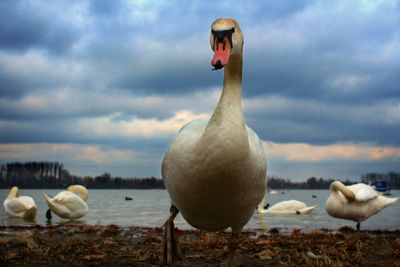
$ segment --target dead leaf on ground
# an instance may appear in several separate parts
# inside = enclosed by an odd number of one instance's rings
[[[102,254],[100,255],[88,255],[82,256],[82,258],[83,260],[94,261],[103,259],[107,256]]]

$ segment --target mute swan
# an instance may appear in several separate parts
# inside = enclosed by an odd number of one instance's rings
[[[316,205],[309,207],[304,203],[296,200],[292,200],[284,201],[277,203],[270,207],[266,209],[264,207],[264,200],[262,200],[262,201],[258,206],[257,211],[258,213],[279,214],[307,214],[313,211],[317,205]]]
[[[277,194],[278,192],[277,191],[272,189],[269,187],[267,187],[267,193],[272,195],[273,194]]]
[[[49,208],[53,212],[57,215],[62,218],[71,220],[80,218],[86,215],[88,211],[88,207],[86,203],[88,197],[88,193],[87,189],[83,186],[79,185],[72,185],[67,188],[67,191],[63,191],[58,194],[53,198],[49,197],[45,192],[44,197]],[[80,194],[80,196],[77,195],[73,192],[76,192]],[[51,216],[45,215],[47,216],[51,218]]]
[[[225,67],[222,94],[218,104],[209,120],[195,120],[185,125],[178,133],[165,155],[162,164],[162,175],[172,203],[169,218],[166,222],[163,242],[162,257],[163,263],[171,266],[176,259],[178,250],[174,240],[174,232],[173,220],[179,211],[189,224],[200,229],[210,231],[220,231],[230,227],[232,231],[229,248],[230,252],[228,264],[232,262],[232,256],[237,245],[239,234],[254,212],[254,208],[261,200],[265,194],[266,182],[266,160],[263,148],[257,135],[245,124],[242,111],[241,97],[242,93],[242,66],[243,36],[238,23],[232,19],[217,19],[211,26],[210,44],[214,53],[211,63],[216,70]]]
[[[380,211],[387,206],[396,202],[400,198],[388,198],[381,195],[370,186],[362,183],[346,186],[342,183],[338,181],[334,181],[330,186],[330,191],[331,193],[326,202],[325,207],[328,214],[333,217],[350,220],[357,222],[357,230],[360,230],[360,223]]]
[[[37,209],[35,201],[31,197],[27,196],[19,196],[19,190],[17,186],[13,186],[10,191],[6,199],[4,200],[3,205],[7,215],[10,217],[16,217],[26,219],[34,219],[36,215]]]

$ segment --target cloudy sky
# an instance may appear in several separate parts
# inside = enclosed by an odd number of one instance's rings
[[[2,0],[0,4],[0,163],[15,161],[60,161],[72,173],[79,175],[99,175],[105,172],[124,177],[160,175],[160,164],[165,150],[181,126],[193,118],[209,117],[219,98],[223,72],[211,71],[210,61],[212,54],[209,43],[210,25],[217,17],[234,17],[240,24],[245,37],[243,92],[243,104],[247,124],[256,131],[262,140],[267,154],[269,175],[301,180],[312,176],[330,178],[357,179],[366,172],[400,171],[400,1],[236,1],[128,1],[30,1]]]

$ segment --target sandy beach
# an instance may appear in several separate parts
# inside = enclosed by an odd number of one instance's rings
[[[115,225],[104,226],[74,225],[38,226],[0,226],[0,262],[2,266],[144,266],[160,266],[159,252],[162,233],[162,229],[139,227],[122,228]],[[364,231],[356,232],[350,228],[343,228],[336,231],[320,230],[310,233],[303,233],[298,229],[289,234],[282,234],[276,229],[266,232],[254,230],[242,232],[240,243],[235,255],[235,266],[400,266],[400,231]],[[211,233],[200,231],[178,231],[183,260],[177,262],[177,266],[219,266],[224,265],[228,254],[227,246],[230,234],[225,232]]]

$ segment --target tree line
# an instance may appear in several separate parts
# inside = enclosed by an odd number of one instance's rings
[[[79,184],[83,185],[89,189],[119,189],[123,188],[132,189],[163,189],[165,188],[162,180],[154,177],[139,178],[135,177],[129,178],[113,177],[108,172],[96,177],[88,176],[83,177],[71,174],[68,170],[64,168],[62,163],[56,162],[28,162],[24,163],[16,162],[11,163],[3,164],[0,168],[0,188],[9,188],[13,186],[17,186],[23,188],[29,188],[38,189],[42,188],[59,189],[65,188],[72,184]]]
[[[268,186],[273,189],[329,189],[331,183],[337,179],[331,178],[327,179],[312,177],[309,178],[305,181],[297,182],[299,181],[294,182],[289,179],[287,179],[276,177],[268,177]],[[372,173],[363,174],[361,177],[361,182],[367,184],[377,181],[387,181],[392,189],[400,189],[400,173],[392,172],[383,173],[379,173],[371,172]],[[348,179],[341,181],[346,185],[354,184],[355,182]]]
[[[326,180],[322,178],[311,177],[309,178],[305,181],[296,181],[296,182],[289,180],[291,179],[286,179],[278,177],[269,177],[268,180],[268,187],[272,188],[273,189],[328,189],[330,185],[334,180],[335,179],[330,179]],[[352,183],[348,180],[344,181],[342,181],[346,184],[350,184]]]
[[[391,171],[392,172],[382,173],[368,173],[361,176],[361,181],[368,184],[368,183],[378,181],[387,181],[392,189],[400,189],[400,173],[393,172]]]
[[[68,170],[64,168],[62,163],[56,162],[13,162],[4,164],[0,166],[0,188],[9,188],[12,186],[17,186],[23,188],[52,188],[56,189],[65,188],[72,184],[80,184],[90,189],[120,189],[124,188],[131,189],[165,189],[162,179],[151,177],[142,178],[136,177],[129,178],[113,177],[108,172],[96,177],[88,176],[83,177],[71,174]],[[268,177],[268,186],[273,189],[329,189],[330,184],[336,179],[327,179],[311,177],[304,181],[295,181],[278,177]],[[371,172],[361,176],[361,182],[366,183],[382,180],[388,181],[392,189],[400,189],[400,173],[393,172],[383,173],[377,173]],[[354,183],[348,179],[342,182],[346,184]]]

